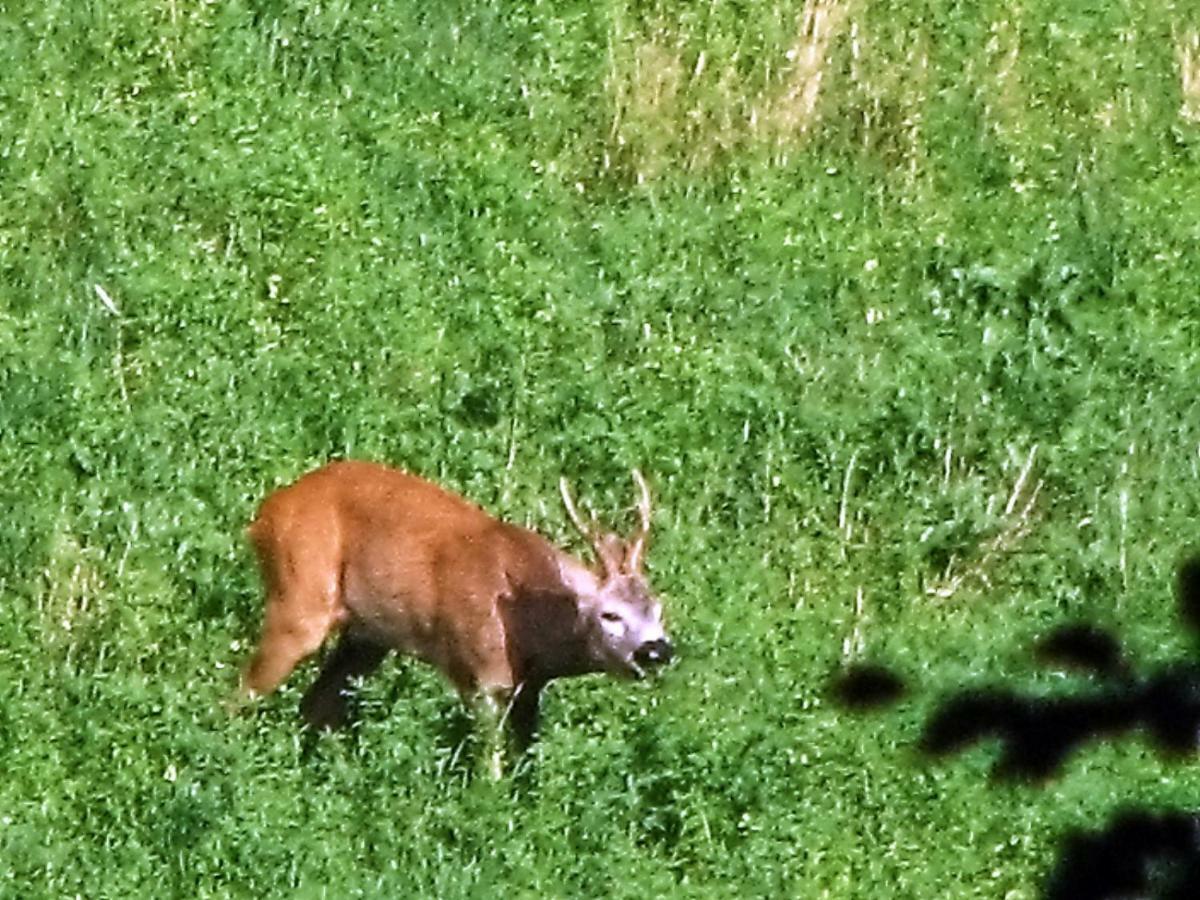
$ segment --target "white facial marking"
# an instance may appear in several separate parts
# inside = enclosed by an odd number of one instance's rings
[[[614,639],[618,639],[624,636],[628,629],[624,620],[619,613],[612,611],[605,611],[600,614],[601,627],[606,634]]]

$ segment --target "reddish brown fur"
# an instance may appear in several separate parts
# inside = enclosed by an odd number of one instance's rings
[[[607,574],[594,573],[532,531],[499,521],[466,500],[415,476],[378,464],[348,461],[329,464],[268,496],[248,532],[260,561],[266,592],[264,627],[259,647],[243,674],[243,691],[251,696],[271,693],[304,658],[316,652],[334,630],[345,635],[305,700],[305,716],[318,725],[339,724],[344,717],[343,690],[350,678],[373,670],[392,648],[423,658],[442,670],[466,699],[481,695],[512,703],[514,725],[528,737],[535,726],[538,691],[551,678],[604,669],[583,633],[579,606],[615,580],[645,586],[636,570],[649,521],[648,494],[644,497],[642,534],[626,549],[629,566],[616,568],[606,559]],[[608,535],[596,547],[608,547],[609,558],[625,546]],[[670,648],[658,625],[659,644]]]
[[[485,686],[513,688],[521,679],[509,659],[499,602],[528,586],[561,587],[556,564],[557,551],[536,533],[498,521],[469,502],[417,477],[378,464],[340,461],[316,471],[267,498],[249,532],[260,560],[267,593],[264,629],[260,648],[246,672],[244,685],[256,695],[273,691],[301,660],[318,650],[331,631],[353,618],[366,634],[420,657],[441,668],[464,695]],[[353,610],[347,603],[348,593],[358,600]]]

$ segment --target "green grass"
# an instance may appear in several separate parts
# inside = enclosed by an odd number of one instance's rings
[[[1036,897],[1066,829],[1096,826],[1124,804],[1196,808],[1198,769],[1161,760],[1140,738],[1086,749],[1047,787],[989,784],[990,748],[933,764],[914,752],[922,724],[940,696],[998,679],[1048,692],[1067,686],[1028,663],[1028,643],[1058,622],[1083,618],[1118,629],[1140,659],[1166,661],[1194,650],[1177,631],[1170,584],[1200,520],[1200,129],[1187,118],[1180,52],[1200,24],[1184,3],[940,3],[832,3],[818,99],[808,118],[785,117],[796,17],[781,4],[449,3],[144,2],[0,2],[0,430],[0,770],[0,893],[16,896],[474,896],[573,896]],[[658,684],[564,681],[548,692],[544,736],[527,771],[493,786],[467,777],[456,699],[429,670],[402,663],[364,685],[361,721],[350,734],[307,740],[294,711],[311,667],[251,715],[231,719],[221,709],[256,636],[262,599],[242,530],[266,492],[339,455],[392,461],[437,479],[501,514],[572,544],[554,484],[565,473],[608,519],[628,517],[630,467],[650,475],[658,503],[649,569],[668,606],[681,660]],[[918,687],[895,711],[853,717],[828,703],[827,678],[847,660],[882,660]],[[1028,489],[1042,485],[1027,521],[1004,507],[1032,452]]]

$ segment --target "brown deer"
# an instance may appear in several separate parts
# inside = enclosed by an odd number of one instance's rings
[[[650,592],[641,568],[652,516],[649,491],[639,472],[632,473],[639,492],[640,530],[627,542],[580,519],[565,479],[560,481],[561,496],[572,522],[592,544],[599,566],[590,568],[530,530],[498,520],[466,500],[416,476],[378,464],[342,460],[325,466],[268,496],[248,531],[259,560],[266,591],[264,626],[259,647],[242,675],[242,694],[251,697],[272,693],[303,659],[315,653],[333,631],[341,636],[302,702],[303,717],[316,728],[344,725],[350,679],[373,672],[393,648],[426,660],[441,670],[462,696],[488,722],[493,777],[500,774],[499,730],[506,717],[519,746],[527,746],[536,732],[540,691],[553,678],[599,672],[637,678],[670,660],[673,650],[663,626],[661,605]]]

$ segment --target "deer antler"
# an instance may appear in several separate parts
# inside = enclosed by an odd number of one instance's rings
[[[640,471],[635,468],[631,474],[640,494],[638,507],[641,523],[640,529],[630,542],[625,566],[631,571],[639,571],[641,560],[651,525],[651,498],[648,486]]]
[[[563,502],[570,519],[582,535],[590,541],[595,543],[595,532],[594,525],[585,524],[579,514],[572,499],[569,484],[565,476],[560,478],[560,491]]]
[[[560,492],[566,509],[571,520],[579,531],[590,543],[597,559],[603,567],[608,577],[612,577],[621,571],[624,546],[616,536],[602,531],[596,527],[594,517],[590,523],[585,523],[578,511],[571,496],[569,483],[563,476],[560,480]]]

